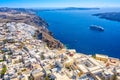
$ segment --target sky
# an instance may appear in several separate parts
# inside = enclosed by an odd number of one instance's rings
[[[120,0],[0,0],[0,7],[11,7],[15,8],[13,7],[22,8],[36,8],[51,7],[120,7]]]

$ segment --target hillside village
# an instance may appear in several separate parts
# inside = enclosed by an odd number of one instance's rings
[[[115,58],[107,57],[109,56],[97,54],[93,56],[91,55],[86,55],[81,53],[77,53],[75,49],[65,49],[67,48],[59,49],[50,49],[44,41],[37,39],[35,35],[38,28],[24,23],[10,22],[6,23],[0,23],[0,80],[120,80],[120,60]]]

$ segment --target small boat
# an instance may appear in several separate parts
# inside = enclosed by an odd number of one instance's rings
[[[100,26],[95,25],[91,25],[90,28],[92,30],[100,31],[104,31],[104,28]]]

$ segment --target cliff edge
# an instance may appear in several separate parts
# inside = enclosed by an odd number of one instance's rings
[[[0,8],[0,23],[16,22],[19,22],[28,24],[34,26],[38,28],[37,35],[36,37],[39,39],[40,39],[45,42],[46,42],[47,46],[51,49],[55,49],[54,48],[58,49],[62,49],[64,47],[62,43],[58,40],[57,40],[53,37],[51,32],[47,29],[48,25],[43,19],[38,16],[32,13],[34,13],[32,10],[28,9],[11,8]]]

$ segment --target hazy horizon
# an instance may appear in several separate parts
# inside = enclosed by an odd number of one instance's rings
[[[59,0],[61,1],[53,0],[40,0],[36,1],[32,0],[19,0],[21,1],[15,0],[17,1],[13,0],[0,0],[1,4],[0,2],[0,7],[4,7],[19,8],[56,8],[71,7],[88,7],[86,8],[90,7],[94,7],[105,8],[109,7],[107,8],[112,7],[120,7],[120,1],[118,0],[110,0],[112,1],[108,0],[100,0],[102,1],[94,0],[89,0],[85,1],[81,0],[73,0],[75,1],[71,0]]]
[[[32,9],[58,9],[71,8],[71,7],[76,8],[93,8],[106,9],[120,9],[120,7],[77,7],[73,6],[63,7],[12,7],[0,6],[0,8],[19,8]]]

